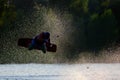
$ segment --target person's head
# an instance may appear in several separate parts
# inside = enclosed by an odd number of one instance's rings
[[[45,39],[49,39],[50,35],[50,33],[48,32],[44,32],[44,37]]]

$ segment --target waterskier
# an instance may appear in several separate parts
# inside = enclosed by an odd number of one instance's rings
[[[50,45],[50,33],[48,32],[41,32],[41,33],[33,38],[32,42],[29,47],[28,49],[30,50],[34,49],[35,46],[39,46],[39,49],[42,50],[43,53],[46,53],[47,49],[46,45]]]

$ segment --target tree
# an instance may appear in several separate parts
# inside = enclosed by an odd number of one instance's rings
[[[16,16],[15,7],[12,0],[1,0],[0,3],[1,7],[0,5],[0,26],[4,26],[14,21]]]

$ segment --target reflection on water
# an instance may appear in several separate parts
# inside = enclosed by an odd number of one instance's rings
[[[4,65],[0,65],[0,80],[119,80],[120,78],[120,64],[8,64]]]
[[[64,76],[58,75],[43,75],[35,76],[37,75],[32,75],[30,76],[0,76],[0,80],[2,79],[7,80],[49,80],[53,79],[51,80],[55,79],[59,79],[60,77],[60,79]]]

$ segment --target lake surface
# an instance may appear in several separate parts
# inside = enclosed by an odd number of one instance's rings
[[[107,64],[101,64],[103,63],[99,64],[95,63],[96,64],[6,64],[0,65],[0,80],[120,80],[120,65],[119,63]]]

